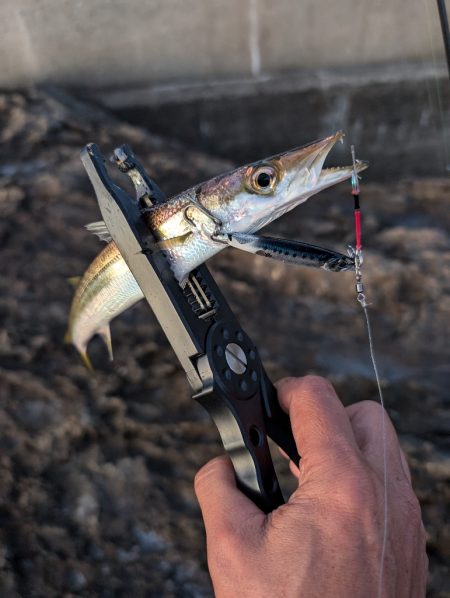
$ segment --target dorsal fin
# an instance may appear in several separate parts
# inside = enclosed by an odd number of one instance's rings
[[[100,240],[109,243],[112,239],[112,238],[108,230],[104,221],[98,221],[90,223],[85,226],[86,229],[93,234],[97,235]]]
[[[77,287],[82,278],[82,276],[72,276],[74,277],[69,277],[66,279],[69,285],[75,288]]]

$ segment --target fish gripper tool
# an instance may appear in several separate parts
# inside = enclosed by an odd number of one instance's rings
[[[257,349],[238,321],[206,266],[202,265],[191,272],[186,284],[182,287],[175,278],[162,251],[152,251],[155,239],[142,215],[150,206],[166,202],[166,197],[157,185],[146,173],[128,146],[123,146],[115,150],[112,160],[119,169],[130,177],[136,190],[136,197],[132,197],[114,182],[108,173],[105,160],[96,144],[89,144],[82,151],[81,158],[96,193],[101,213],[111,236],[139,285],[146,300],[155,314],[183,368],[193,392],[193,398],[206,409],[216,424],[224,446],[230,456],[239,488],[265,512],[272,511],[284,502],[267,441],[270,437],[298,466],[300,460],[292,433],[289,418],[279,405],[276,389],[266,374]]]

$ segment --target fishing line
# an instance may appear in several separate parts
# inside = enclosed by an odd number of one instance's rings
[[[445,0],[437,0],[439,14],[444,44],[446,55],[449,76],[450,78],[450,34],[448,18],[446,9]]]
[[[388,503],[387,480],[387,446],[384,398],[375,354],[371,323],[370,320],[367,300],[365,294],[361,268],[362,268],[363,258],[361,236],[361,218],[359,197],[360,193],[359,179],[356,167],[355,149],[352,144],[351,151],[353,163],[352,186],[352,193],[354,200],[355,238],[355,248],[349,247],[349,253],[354,258],[355,264],[355,269],[357,300],[359,302],[364,313],[371,361],[376,381],[381,408],[381,436],[383,448],[383,531],[379,574],[378,597],[382,598],[383,594],[384,564],[387,543],[388,527]]]
[[[373,340],[370,319],[367,305],[362,305],[365,317],[368,336],[370,355],[377,385],[380,402],[382,408],[381,413],[381,430],[383,446],[383,491],[384,498],[383,521],[383,535],[381,555],[380,559],[379,582],[379,589],[378,594],[379,598],[383,596],[384,562],[387,543],[388,527],[388,507],[387,484],[387,449],[386,445],[387,441],[386,437],[385,414],[384,400],[377,364],[375,357]]]
[[[436,92],[437,104],[439,115],[440,126],[444,156],[444,170],[448,170],[449,166],[450,154],[447,137],[442,95],[437,69],[435,67],[434,74],[434,80]],[[425,7],[427,26],[427,30],[430,49],[434,66],[437,67],[438,63],[435,46],[433,41],[433,37],[431,23],[431,14],[429,4],[429,0],[423,0]],[[445,50],[447,51],[448,40],[446,38],[446,28],[448,31],[448,23],[445,18],[446,16],[445,4],[438,0],[438,7]],[[431,97],[431,92],[427,81],[428,94],[429,92],[431,108],[433,104]]]
[[[386,417],[384,398],[375,353],[372,329],[369,313],[367,300],[365,295],[361,269],[363,260],[361,237],[361,220],[359,196],[360,192],[359,180],[356,168],[355,149],[351,145],[351,151],[353,163],[352,188],[352,194],[354,198],[355,238],[355,248],[350,247],[350,253],[355,261],[355,267],[357,299],[360,304],[364,314],[369,346],[370,357],[376,382],[381,409],[381,434],[383,446],[383,498],[384,502],[383,515],[383,533],[378,584],[378,597],[382,598],[383,594],[384,566],[388,532],[388,517],[389,513],[388,501]],[[450,78],[450,35],[445,0],[437,0],[438,8],[447,64]],[[438,80],[437,71],[434,75],[439,113],[442,129],[442,138],[445,155],[445,164],[448,164],[449,157],[447,138],[445,131],[445,124],[442,95]],[[428,35],[434,65],[438,64],[431,32],[431,19],[428,4],[428,0],[424,0],[427,16]],[[427,86],[431,104],[431,93],[427,81]]]

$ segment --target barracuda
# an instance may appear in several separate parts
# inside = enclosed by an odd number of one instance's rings
[[[176,279],[182,286],[191,271],[227,246],[224,239],[252,234],[302,203],[316,193],[351,177],[354,171],[353,166],[338,168],[323,168],[324,161],[335,143],[342,140],[343,132],[334,135],[308,145],[236,169],[193,187],[162,204],[149,208],[144,216],[157,241],[157,247],[164,252]],[[86,364],[90,366],[87,350],[88,341],[96,334],[100,334],[105,341],[112,359],[111,339],[109,325],[110,321],[142,298],[143,294],[112,240],[91,264],[78,284],[70,311],[66,341],[75,345]],[[104,240],[109,241],[108,234],[102,223],[96,223],[89,228]],[[366,162],[356,162],[357,173],[366,168]],[[243,250],[249,243],[242,243]]]

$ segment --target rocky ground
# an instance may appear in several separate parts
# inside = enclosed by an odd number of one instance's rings
[[[106,152],[127,141],[168,195],[228,168],[228,163],[199,155],[52,90],[27,94],[0,94],[0,546],[0,593],[3,598],[70,596],[161,596],[206,597],[212,594],[206,567],[203,527],[192,489],[193,474],[206,460],[221,451],[216,431],[204,412],[192,400],[182,371],[148,307],[142,304],[123,315],[111,326],[116,360],[110,365],[103,345],[96,339],[89,348],[96,373],[87,372],[73,348],[62,344],[72,292],[65,278],[82,273],[101,246],[82,226],[99,218],[95,197],[79,159],[79,148],[93,140]],[[368,171],[364,187],[364,224],[367,253],[365,269],[380,369],[387,407],[399,433],[411,467],[428,534],[430,565],[429,596],[450,596],[450,424],[448,319],[450,315],[449,180],[411,180],[385,185],[372,180]],[[271,377],[312,372],[330,376],[346,403],[377,396],[369,360],[363,318],[354,297],[353,276],[298,269],[227,250],[209,264],[240,319],[259,348]],[[346,185],[318,197],[271,227],[273,233],[342,249],[352,240],[352,205]]]

